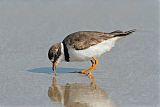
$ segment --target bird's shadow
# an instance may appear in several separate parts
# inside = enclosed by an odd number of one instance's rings
[[[34,73],[45,73],[49,74],[53,73],[53,71],[51,67],[42,67],[38,68],[35,68],[27,70],[28,71]],[[57,73],[78,73],[84,69],[72,68],[68,68],[58,67],[56,70]]]

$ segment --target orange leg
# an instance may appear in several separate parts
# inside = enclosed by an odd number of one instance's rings
[[[99,62],[98,61],[95,57],[93,57],[94,61],[94,63],[92,69],[91,69],[89,74],[88,75],[89,78],[92,79],[95,77],[92,75],[92,73],[96,66]]]
[[[86,72],[92,69],[93,69],[94,63],[94,62],[95,61],[91,60],[92,65],[89,67],[85,69],[80,72],[82,74],[86,74]]]
[[[89,78],[93,78],[93,77],[92,73],[98,63],[98,61],[94,56],[91,61],[92,63],[92,65],[84,70],[80,72],[82,73],[80,74],[86,74],[86,72],[90,70],[90,73],[88,75]]]

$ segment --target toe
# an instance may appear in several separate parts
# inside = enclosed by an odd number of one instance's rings
[[[81,74],[86,74],[86,70],[85,72],[84,70],[79,73]]]

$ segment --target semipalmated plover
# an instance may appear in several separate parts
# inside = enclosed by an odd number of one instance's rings
[[[48,58],[51,60],[54,72],[55,75],[56,73],[56,67],[59,62],[64,61],[68,62],[75,61],[91,61],[92,65],[84,70],[83,70],[79,73],[86,74],[87,71],[90,71],[88,75],[91,79],[92,77],[92,72],[95,68],[99,61],[96,59],[106,52],[111,50],[112,47],[114,47],[115,43],[117,40],[130,34],[133,32],[135,32],[135,29],[124,32],[117,30],[118,31],[110,32],[111,33],[92,31],[81,31],[73,33],[67,36],[62,42],[58,43],[55,44],[51,46],[48,52]]]

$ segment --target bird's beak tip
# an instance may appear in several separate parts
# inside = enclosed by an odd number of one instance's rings
[[[52,67],[53,72],[54,71],[54,67]]]
[[[52,62],[52,66],[53,72],[55,70],[57,63],[58,62]]]

